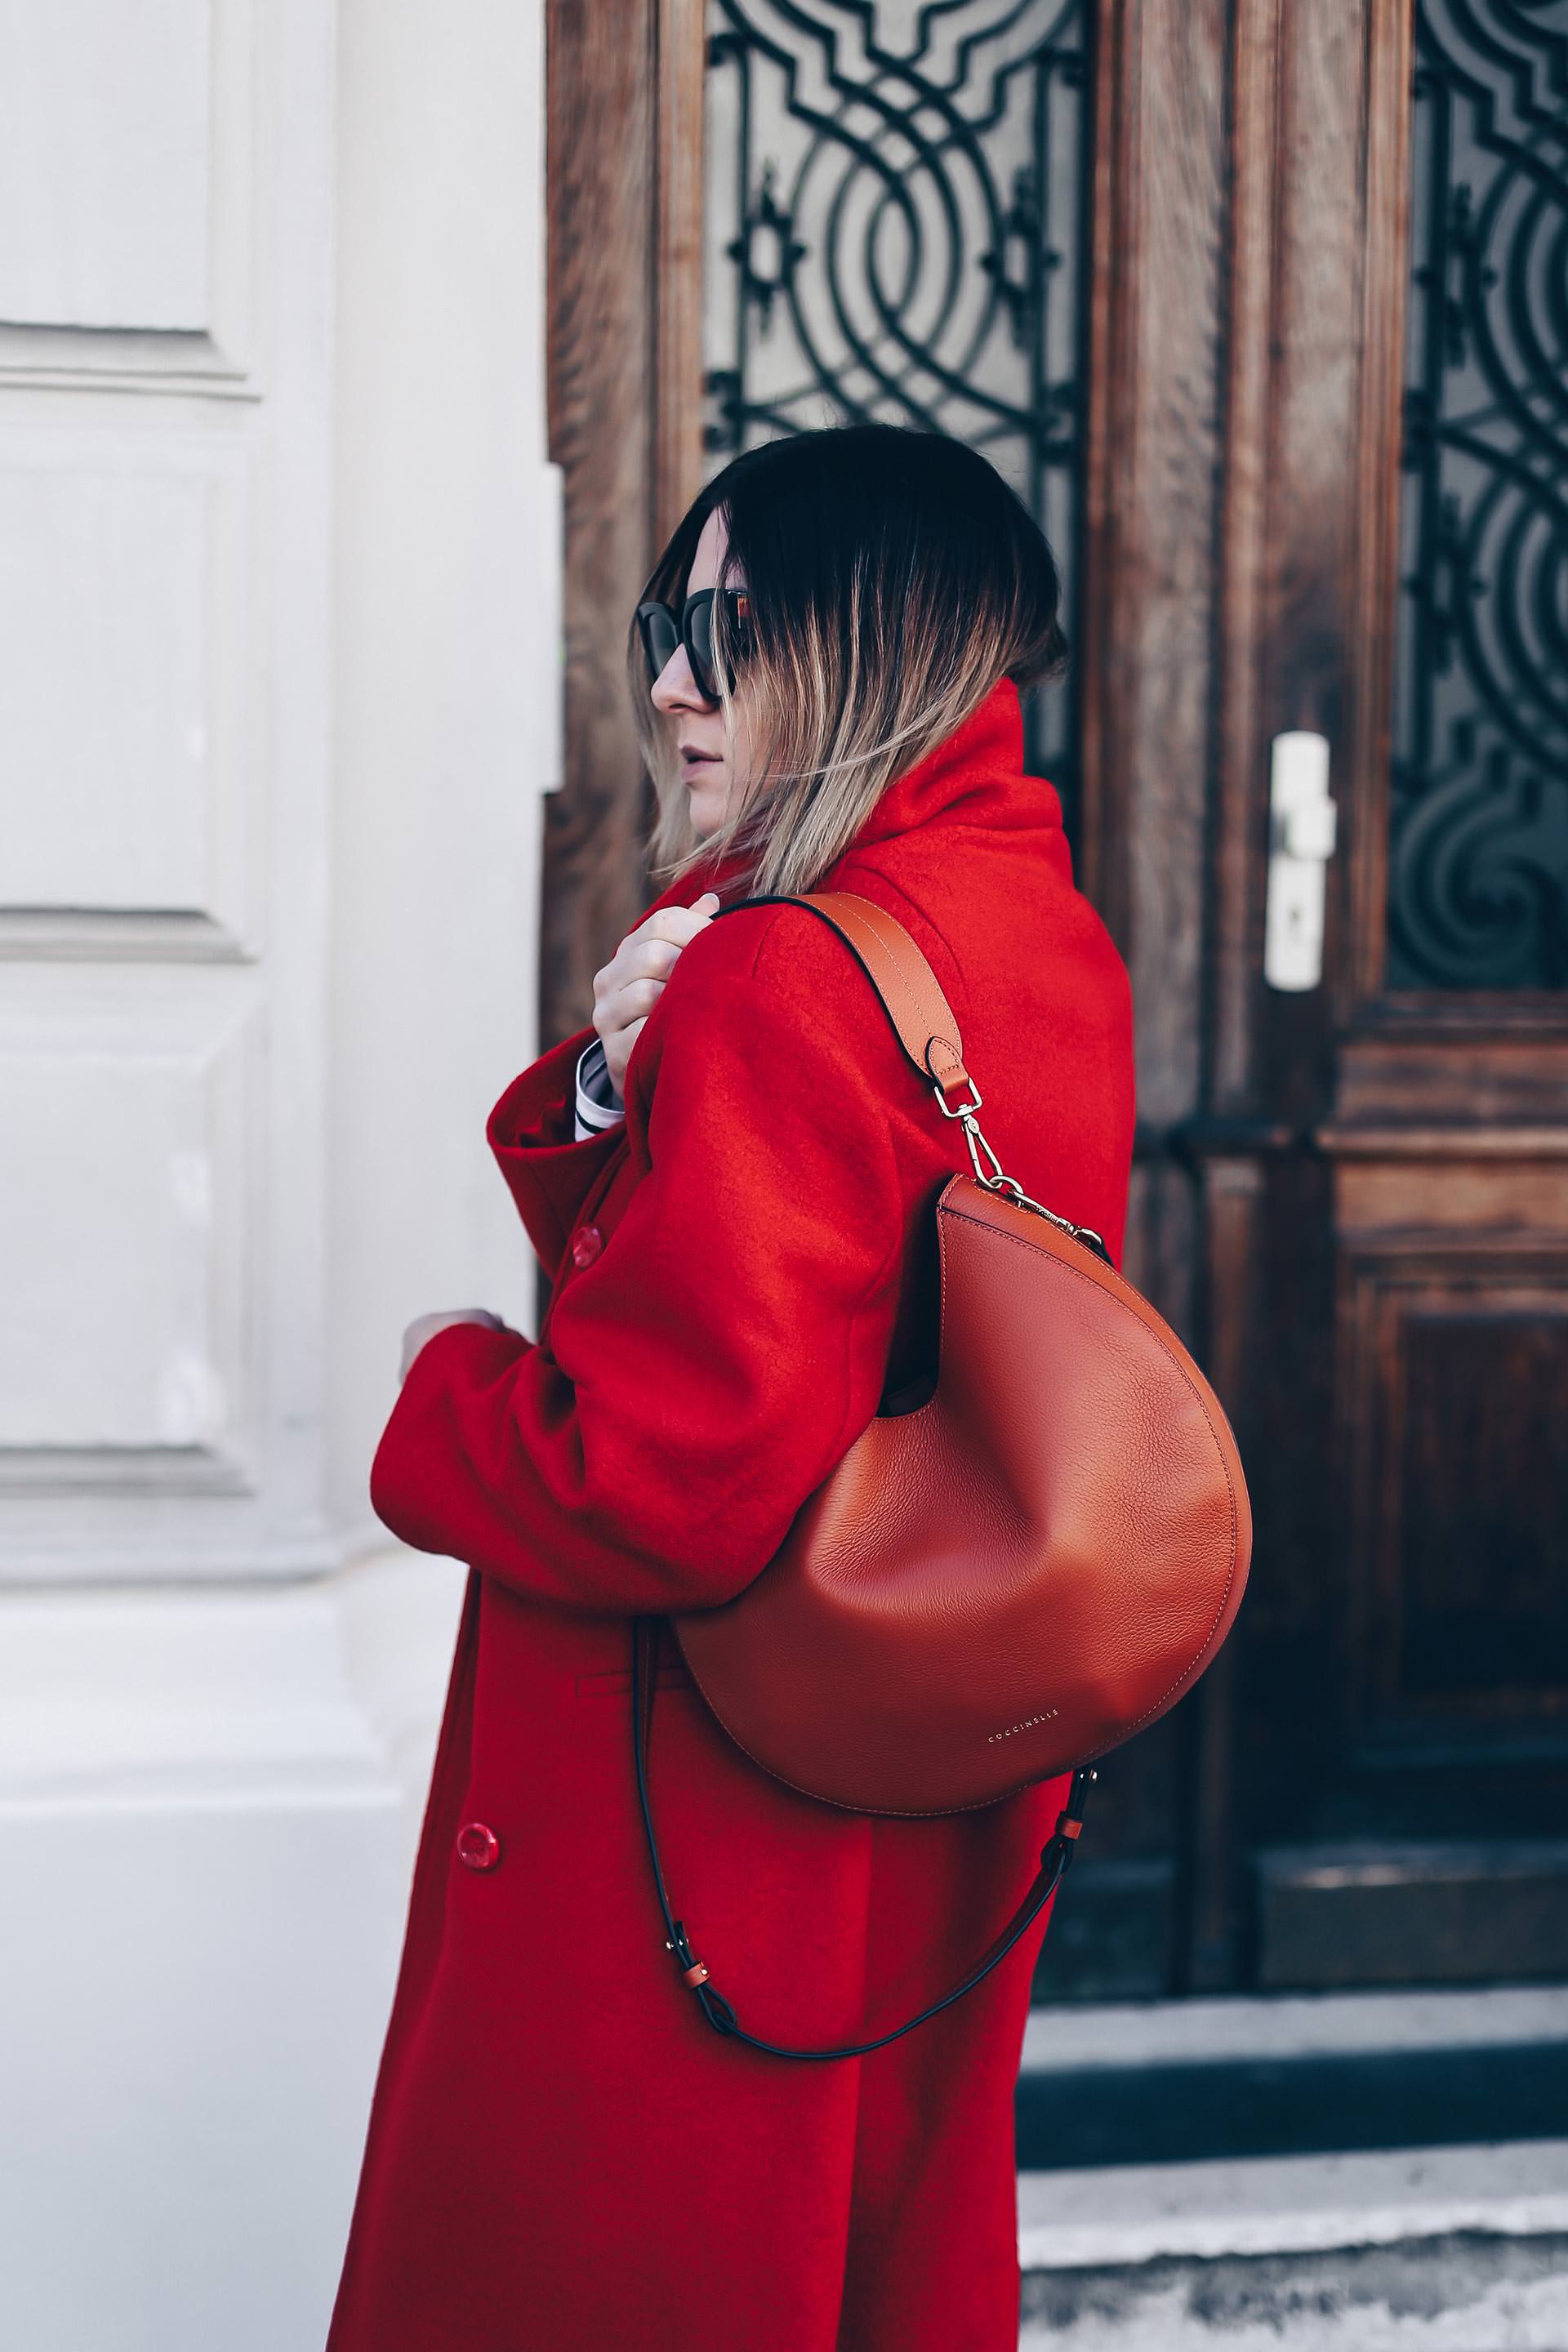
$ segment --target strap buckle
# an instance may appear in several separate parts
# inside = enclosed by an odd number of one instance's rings
[[[987,1189],[1005,1190],[1023,1198],[1017,1182],[1005,1174],[996,1153],[981,1129],[975,1115],[984,1100],[973,1076],[966,1076],[971,1100],[950,1106],[939,1080],[933,1080],[933,1089],[938,1107],[945,1118],[961,1119],[975,1176]],[[982,1166],[981,1152],[989,1163],[989,1172]]]
[[[933,1082],[933,1090],[942,1116],[962,1121],[975,1179],[986,1189],[1010,1196],[1018,1205],[1040,1215],[1065,1233],[1080,1241],[1110,1263],[1109,1252],[1101,1235],[1093,1229],[1073,1223],[1025,1192],[1019,1183],[1005,1172],[998,1157],[974,1115],[984,1101],[974,1079],[967,1077],[972,1100],[950,1107],[938,1082]],[[989,1166],[982,1165],[982,1153]]]
[[[674,1953],[685,1983],[693,1990],[709,1979],[709,1969],[696,1958],[681,1921],[673,1921],[673,1937],[666,1939],[666,1948]]]

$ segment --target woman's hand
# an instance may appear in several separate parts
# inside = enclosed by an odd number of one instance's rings
[[[682,949],[712,918],[721,904],[718,894],[709,891],[689,908],[668,907],[658,910],[624,939],[612,960],[594,974],[595,1012],[592,1022],[604,1045],[605,1064],[617,1095],[623,1095],[626,1071],[636,1039],[673,969]]]
[[[399,1372],[400,1386],[405,1380],[415,1358],[425,1344],[438,1331],[451,1325],[471,1322],[500,1330],[509,1329],[501,1318],[488,1310],[473,1309],[429,1313],[415,1319],[405,1328]]]

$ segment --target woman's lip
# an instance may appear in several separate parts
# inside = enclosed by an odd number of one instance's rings
[[[704,754],[686,750],[680,754],[683,764],[689,765],[714,763],[721,756],[714,754]]]

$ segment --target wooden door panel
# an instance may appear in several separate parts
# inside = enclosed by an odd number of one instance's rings
[[[1426,1723],[1462,1715],[1479,1725],[1561,1714],[1568,1701],[1568,1626],[1561,1605],[1562,1536],[1568,1512],[1568,1262],[1472,1265],[1459,1273],[1476,1286],[1456,1288],[1451,1266],[1441,1280],[1394,1293],[1404,1412],[1398,1429],[1393,1514],[1376,1580],[1381,1617],[1374,1698],[1380,1717]]]
[[[1281,10],[1241,2],[1237,16],[1238,99],[1274,109],[1272,143],[1237,124],[1223,606],[1213,1093],[1198,1134],[1212,1223],[1219,1150],[1250,1141],[1265,1175],[1253,1251],[1210,1251],[1210,1352],[1237,1358],[1259,1533],[1235,1723],[1233,1843],[1239,1864],[1231,1966],[1272,1984],[1476,1976],[1500,1965],[1498,1888],[1535,1887],[1549,1858],[1512,1871],[1508,1843],[1561,1827],[1567,1771],[1560,1675],[1568,1622],[1558,1534],[1564,1489],[1552,1433],[1568,1395],[1563,1244],[1568,1236],[1564,996],[1407,987],[1408,948],[1389,961],[1390,841],[1397,742],[1412,742],[1411,635],[1401,611],[1484,594],[1480,578],[1447,579],[1428,539],[1422,578],[1411,582],[1411,498],[1433,497],[1430,444],[1442,375],[1461,332],[1451,310],[1412,433],[1406,359],[1414,112],[1447,0],[1369,0],[1343,10]],[[1325,985],[1294,998],[1264,988],[1258,956],[1269,736],[1302,725],[1328,735],[1343,849],[1331,879]],[[1568,1943],[1528,1931],[1520,1912],[1520,1965],[1568,1967]],[[1510,10],[1502,43],[1521,55],[1534,37]],[[1540,97],[1552,51],[1535,46]],[[1457,723],[1446,753],[1476,749]]]
[[[565,753],[563,786],[545,804],[540,1037],[546,1046],[583,1025],[592,1011],[592,972],[607,959],[648,896],[645,837],[653,809],[627,700],[625,650],[633,606],[659,546],[696,491],[700,478],[701,92],[704,35],[702,0],[549,0],[545,25],[547,112],[547,373],[549,455],[564,475]]]
[[[1495,1168],[1353,1165],[1341,1171],[1338,1203],[1343,1281],[1341,1390],[1355,1611],[1348,1693],[1352,1750],[1374,1743],[1451,1740],[1463,1731],[1560,1718],[1568,1706],[1568,1619],[1562,1602],[1563,1534],[1568,1509],[1568,1226],[1543,1227],[1540,1213],[1562,1205],[1561,1163],[1514,1161],[1501,1183]],[[1511,1216],[1497,1225],[1468,1225],[1466,1209],[1497,1213],[1511,1179]]]
[[[1446,1727],[1459,1714],[1479,1724],[1561,1712],[1568,1693],[1561,1592],[1561,1531],[1568,1517],[1568,1459],[1561,1442],[1568,1413],[1568,1260],[1506,1253],[1400,1255],[1384,1248],[1373,1257],[1352,1258],[1347,1318],[1353,1346],[1344,1381],[1347,1421],[1360,1458],[1352,1538],[1364,1602],[1353,1717],[1360,1740]]]

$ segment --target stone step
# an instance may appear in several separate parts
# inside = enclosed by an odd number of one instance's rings
[[[1158,2164],[1555,2137],[1568,2128],[1568,1984],[1447,1991],[1395,1991],[1040,2008],[1029,2016],[1017,2092],[1018,2159],[1025,2169]]]
[[[1018,2235],[1024,2273],[1020,2352],[1562,2352],[1568,2345],[1568,2139],[1380,2152],[1021,2172]]]

